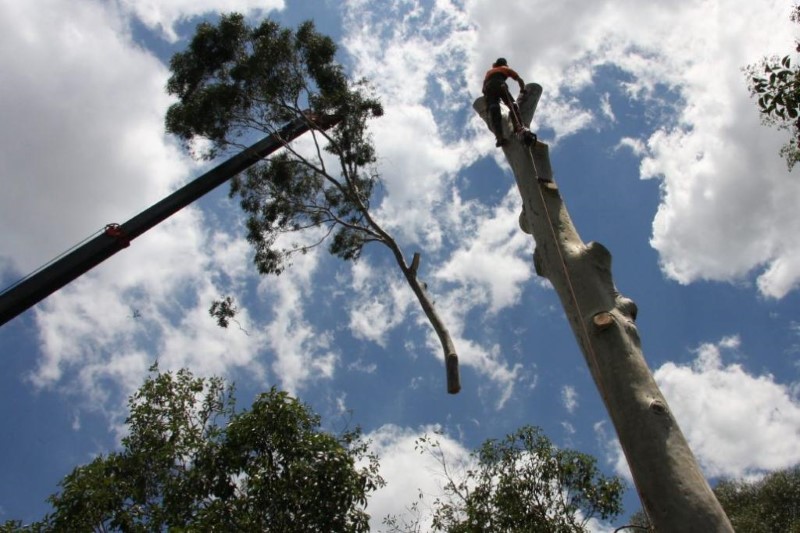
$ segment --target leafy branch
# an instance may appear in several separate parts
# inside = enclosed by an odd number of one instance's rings
[[[762,122],[783,129],[789,130],[791,134],[790,140],[780,149],[780,154],[786,160],[789,171],[800,159],[800,68],[792,63],[790,55],[780,58],[776,57],[764,58],[758,63],[747,66],[743,69],[747,76],[751,96],[756,97],[759,110],[762,116]],[[800,22],[800,4],[793,8],[791,19],[795,22]],[[796,51],[800,52],[800,43],[796,43]]]
[[[188,147],[198,146],[197,140],[202,139],[207,147],[202,157],[210,158],[242,145],[242,140],[256,133],[277,133],[285,123],[299,118],[309,123],[311,143],[287,142],[279,153],[254,165],[232,181],[230,197],[237,197],[246,216],[247,238],[254,250],[254,263],[261,274],[280,274],[291,265],[292,255],[327,243],[329,253],[346,260],[358,260],[366,244],[376,242],[388,248],[441,342],[448,371],[448,392],[455,393],[460,389],[455,348],[447,330],[418,276],[419,255],[410,267],[398,243],[370,213],[370,199],[380,176],[376,168],[377,159],[367,123],[383,114],[383,107],[365,80],[350,81],[335,60],[336,47],[331,38],[317,33],[312,22],[302,23],[295,32],[267,19],[254,28],[247,25],[242,14],[223,15],[217,24],[201,23],[187,50],[174,55],[170,64],[172,74],[166,89],[180,100],[171,106],[166,117],[167,130],[181,138]],[[212,314],[221,326],[231,319],[231,307],[217,306]],[[319,128],[316,121],[334,118],[338,123],[334,129]],[[297,234],[305,244],[286,244],[288,234]]]
[[[501,439],[489,439],[470,455],[470,467],[463,472],[452,467],[437,436],[425,435],[416,440],[415,450],[434,459],[444,480],[441,494],[432,502],[430,515],[432,530],[456,533],[478,531],[542,531],[566,533],[585,533],[591,516],[609,519],[621,514],[622,482],[618,477],[606,477],[598,471],[594,457],[573,450],[557,448],[537,427],[525,426]],[[392,527],[391,531],[416,531],[422,518],[423,495],[420,490],[419,499],[408,508],[416,519],[410,522],[397,516],[387,516],[383,523]]]

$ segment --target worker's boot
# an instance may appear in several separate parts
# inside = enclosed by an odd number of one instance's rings
[[[537,135],[529,130],[523,130],[520,136],[522,141],[526,146],[530,148],[534,146],[537,142]]]

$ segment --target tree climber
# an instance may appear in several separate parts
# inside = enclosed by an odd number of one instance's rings
[[[525,84],[522,79],[513,69],[509,68],[506,59],[501,57],[494,62],[491,69],[486,72],[483,85],[483,92],[491,119],[492,129],[495,134],[497,147],[503,146],[507,141],[503,136],[501,121],[500,101],[502,100],[510,109],[515,131],[522,131],[523,127],[519,120],[519,112],[514,99],[510,93],[506,81],[509,77],[517,81],[520,87],[520,96],[524,91]]]

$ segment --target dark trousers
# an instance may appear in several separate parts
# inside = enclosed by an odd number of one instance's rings
[[[502,138],[501,113],[500,100],[512,111],[512,119],[516,128],[521,127],[518,123],[517,118],[514,114],[516,104],[505,82],[490,80],[483,86],[483,92],[491,120],[491,127],[497,138]]]

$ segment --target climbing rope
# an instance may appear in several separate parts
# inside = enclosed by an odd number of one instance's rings
[[[542,191],[541,184],[538,188],[539,193],[551,233],[559,258],[573,303],[577,311],[582,331],[591,360],[593,366],[596,370],[598,368],[597,357],[594,351],[591,341],[576,294],[567,265],[560,247],[558,244],[558,239],[548,207]],[[537,178],[537,182],[541,183],[532,152],[535,146],[535,143],[528,151],[531,163]],[[603,388],[602,382],[599,382],[601,392],[605,398],[605,392]]]
[[[533,170],[536,175],[539,194],[544,208],[548,223],[564,274],[571,297],[576,310],[581,327],[590,361],[595,370],[596,380],[597,385],[603,398],[607,398],[604,385],[600,377],[598,360],[592,344],[590,336],[577,297],[565,259],[558,242],[557,236],[549,210],[542,189],[541,183],[532,152],[536,145],[536,141],[528,148],[528,153]],[[630,464],[625,448],[621,447],[627,463]],[[642,496],[639,492],[638,486],[636,488],[641,504],[643,501]]]

